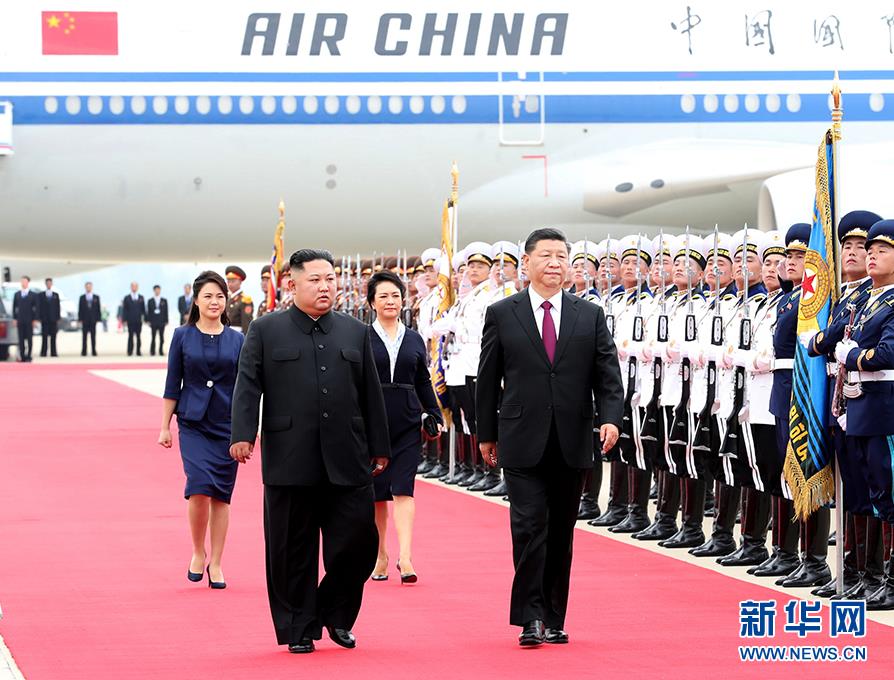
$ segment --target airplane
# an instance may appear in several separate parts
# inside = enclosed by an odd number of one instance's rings
[[[749,2],[691,4],[641,0],[607,6],[602,3],[458,0],[451,4],[345,0],[319,12],[317,3],[271,0],[261,13],[243,3],[72,0],[65,11],[48,11],[34,2],[6,3],[0,12],[0,265],[46,262],[65,273],[128,261],[263,261],[269,257],[279,200],[286,204],[286,247],[324,246],[339,254],[422,250],[439,242],[441,206],[449,194],[451,162],[459,164],[458,241],[520,239],[533,227],[549,224],[564,228],[570,238],[598,239],[634,230],[738,228],[744,223],[768,230],[811,219],[817,147],[830,125],[830,90],[837,69],[843,94],[839,210],[864,208],[891,215],[894,199],[883,187],[894,128],[894,13],[880,0],[841,5],[828,15],[810,3],[787,3],[759,11]]]

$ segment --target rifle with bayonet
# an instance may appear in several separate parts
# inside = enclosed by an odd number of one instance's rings
[[[605,310],[606,322],[610,335],[614,338],[615,324],[615,318],[613,313],[612,286],[613,282],[611,268],[611,236],[609,232],[606,243],[606,249],[605,264],[607,276],[607,284]]]
[[[661,403],[663,369],[662,348],[666,346],[668,339],[668,318],[666,304],[666,274],[663,263],[664,238],[662,229],[659,234],[659,248],[658,259],[660,268],[659,316],[657,321],[656,350],[652,363],[653,383],[653,390],[651,398],[645,409],[645,415],[641,430],[641,439],[648,441],[659,441],[659,435],[663,436],[665,431],[665,413]]]
[[[720,406],[717,390],[717,366],[714,355],[708,361],[706,371],[707,387],[706,402],[698,416],[692,449],[702,451],[716,450],[719,445],[719,427],[715,416]],[[723,320],[720,305],[720,274],[718,262],[719,238],[719,229],[715,226],[712,258],[714,281],[713,317],[712,321],[711,344],[715,349],[715,353],[719,353],[723,343]]]
[[[634,439],[634,434],[638,434],[638,429],[634,424],[634,409],[638,408],[640,396],[638,388],[639,375],[638,358],[634,352],[628,358],[627,374],[628,378],[622,421],[621,438]],[[637,241],[636,264],[636,287],[635,292],[636,304],[632,336],[632,343],[641,343],[643,339],[642,292],[641,247],[642,237],[640,235]]]
[[[681,359],[681,398],[675,409],[669,435],[669,444],[689,447],[691,442],[690,421],[691,379],[692,368],[691,361],[687,353]],[[685,319],[684,336],[687,352],[693,348],[695,343],[697,330],[692,289],[693,272],[691,264],[691,254],[689,226],[687,224],[685,250],[687,286],[687,313]]]

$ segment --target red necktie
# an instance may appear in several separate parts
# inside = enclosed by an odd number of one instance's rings
[[[541,306],[544,310],[544,314],[542,326],[542,338],[544,347],[550,363],[553,363],[554,359],[557,340],[555,325],[550,311],[553,306],[549,301],[544,301]]]

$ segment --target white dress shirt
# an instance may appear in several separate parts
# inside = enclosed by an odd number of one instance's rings
[[[543,320],[545,311],[542,306],[543,302],[548,301],[536,292],[533,286],[529,286],[529,295],[539,335],[542,337],[543,333]],[[560,326],[562,299],[563,291],[560,291],[547,300],[553,305],[549,313],[551,313],[556,331],[556,339],[558,340]]]
[[[393,340],[376,318],[372,325],[374,330],[380,338],[385,346],[389,357],[391,382],[394,382],[394,373],[397,359],[405,334],[406,329],[403,323],[399,321],[396,335]]]

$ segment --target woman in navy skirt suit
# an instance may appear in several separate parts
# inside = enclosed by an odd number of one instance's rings
[[[190,581],[201,581],[207,572],[210,588],[226,588],[221,562],[229,520],[229,506],[235,482],[238,463],[229,456],[231,421],[230,409],[239,356],[243,341],[243,335],[229,326],[226,312],[227,286],[223,278],[214,271],[204,271],[193,283],[193,304],[186,324],[176,329],[169,348],[167,377],[163,401],[163,418],[158,443],[167,449],[172,446],[170,423],[173,414],[177,414],[180,449],[186,480],[184,495],[188,502],[188,516],[193,545],[193,553],[187,575]],[[206,535],[210,532],[210,559],[205,549]]]
[[[415,508],[413,495],[416,471],[421,458],[424,418],[434,418],[440,425],[441,415],[432,387],[428,367],[428,357],[423,339],[417,332],[404,326],[399,319],[406,290],[400,278],[389,270],[372,275],[368,285],[367,300],[376,313],[370,341],[384,395],[393,457],[383,473],[374,478],[376,522],[379,533],[379,553],[372,579],[378,581],[387,579],[388,558],[385,541],[388,518],[387,501],[394,501],[393,516],[399,544],[399,558],[397,565],[403,583],[415,583],[417,579],[411,560],[411,545]]]

